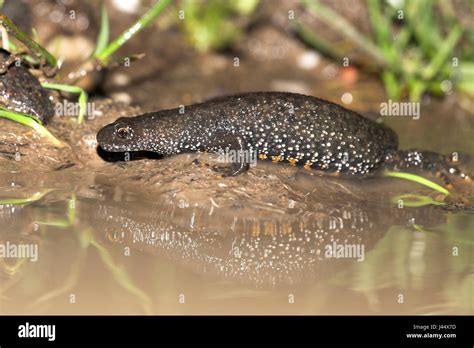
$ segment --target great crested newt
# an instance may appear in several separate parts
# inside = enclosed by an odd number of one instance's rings
[[[43,88],[37,78],[30,73],[27,67],[15,62],[21,62],[14,56],[4,49],[0,49],[0,71],[4,71],[0,75],[0,105],[10,110],[31,115],[34,118],[45,124],[54,116],[54,108],[52,103],[49,98],[48,92]]]
[[[201,151],[216,152],[230,150],[240,154],[256,153],[259,159],[267,159],[277,162],[283,161],[328,173],[359,177],[371,176],[383,169],[414,171],[428,170],[439,175],[448,182],[448,176],[455,176],[470,181],[469,176],[456,167],[450,157],[427,151],[413,150],[397,150],[398,138],[395,132],[389,128],[336,104],[315,97],[283,92],[257,92],[217,98],[200,104],[148,113],[134,117],[122,117],[101,129],[96,136],[100,147],[108,152],[150,151],[164,155]],[[215,169],[227,175],[238,175],[249,168],[248,161],[235,161],[229,170]]]

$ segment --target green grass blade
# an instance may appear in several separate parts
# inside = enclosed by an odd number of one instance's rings
[[[294,30],[299,37],[307,44],[321,53],[334,59],[342,59],[345,55],[334,47],[334,46],[325,40],[321,38],[316,35],[302,23],[298,23],[294,26]]]
[[[400,98],[402,91],[403,85],[402,87],[398,80],[396,76],[392,71],[387,70],[382,72],[382,79],[383,83],[388,95],[391,99],[397,100]]]
[[[409,87],[409,100],[413,102],[416,102],[420,100],[423,94],[428,87],[427,83],[425,81],[418,79],[413,79],[411,80],[410,80],[408,85]]]
[[[103,65],[107,64],[109,57],[135,35],[152,22],[152,20],[156,17],[167,7],[171,0],[160,0],[148,11],[136,22],[130,27],[121,34],[99,53],[96,57]]]
[[[421,195],[411,194],[407,194],[397,195],[391,199],[391,203],[398,204],[401,199],[403,202],[403,206],[408,207],[419,207],[429,205],[443,205],[444,203],[436,200],[429,196]]]
[[[59,147],[63,147],[66,145],[61,141],[59,140],[50,133],[42,124],[35,120],[32,116],[25,114],[14,112],[0,107],[0,116],[11,120],[34,129],[39,135],[46,138],[50,142],[54,145]]]
[[[79,107],[78,124],[79,124],[83,123],[87,105],[87,93],[83,90],[81,90],[78,101],[79,103]]]
[[[45,82],[41,85],[45,88],[60,90],[65,92],[74,93],[79,93],[84,90],[83,89],[79,87],[71,85],[54,83]]]
[[[35,221],[36,224],[42,225],[62,228],[66,228],[71,226],[74,225],[75,221],[76,213],[76,197],[74,193],[71,195],[71,199],[67,202],[68,204],[68,211],[67,215],[69,217],[66,219],[58,219],[51,221]]]
[[[442,193],[446,195],[449,195],[449,191],[445,188],[423,177],[413,174],[404,172],[400,172],[386,171],[383,176],[399,178],[406,180],[412,181],[428,187],[432,189]]]
[[[452,54],[454,48],[460,39],[462,34],[462,30],[460,26],[456,26],[452,28],[448,36],[441,45],[429,64],[422,72],[422,77],[427,80],[429,80],[436,76],[442,68],[444,64],[448,58],[450,54]]]
[[[376,0],[371,0],[367,1],[369,13],[369,17],[371,21],[376,40],[379,46],[384,50],[385,56],[392,59],[392,64],[395,57],[386,54],[389,53],[394,53],[391,44],[392,40],[390,30],[390,19],[386,17],[380,6],[380,1]]]
[[[109,37],[109,21],[108,17],[107,10],[104,0],[102,0],[101,3],[101,22],[99,35],[98,35],[95,49],[93,55],[95,57],[99,55],[106,47],[108,43]]]
[[[443,40],[439,33],[438,28],[434,21],[433,10],[433,1],[429,0],[419,0],[415,1],[407,1],[405,5],[406,15],[407,22],[419,46],[419,49],[428,57],[430,57],[437,52],[439,45]]]
[[[362,34],[350,23],[343,17],[328,7],[315,0],[311,1],[306,0],[302,0],[303,5],[310,9],[312,14],[319,18],[330,27],[338,32],[345,37],[358,45],[363,50],[375,60],[376,64],[383,66],[388,66],[390,65],[383,53],[383,52],[366,37]]]
[[[403,26],[394,41],[394,50],[397,52],[404,52],[409,42],[411,37],[411,33],[408,27],[407,26]]]
[[[31,39],[28,35],[19,29],[7,16],[0,12],[0,24],[19,41],[21,42],[40,60],[44,59],[45,62],[54,70],[57,66],[57,62],[55,57],[48,51],[40,45],[35,41]]]
[[[60,220],[50,221],[41,221],[39,220],[35,221],[36,224],[44,226],[48,226],[62,228],[66,228],[71,226],[71,224],[68,220],[62,219],[58,219]]]
[[[90,240],[90,245],[94,247],[105,265],[119,285],[128,292],[138,298],[146,314],[151,314],[152,302],[150,298],[145,292],[135,285],[132,279],[129,275],[125,268],[118,264],[113,260],[112,256],[108,250],[100,244],[94,240]]]
[[[25,198],[12,198],[0,199],[0,204],[3,205],[20,205],[29,204],[33,202],[37,201],[41,199],[47,194],[53,190],[51,189],[46,189],[46,190],[39,192],[34,193],[32,196]]]
[[[459,69],[459,73],[462,77],[469,78],[474,80],[474,62],[464,61],[460,61],[458,69]]]
[[[87,94],[84,89],[77,86],[68,85],[64,84],[50,83],[42,83],[42,87],[52,89],[58,90],[70,93],[78,93],[79,97],[78,101],[79,103],[79,107],[78,124],[83,123],[87,105]]]

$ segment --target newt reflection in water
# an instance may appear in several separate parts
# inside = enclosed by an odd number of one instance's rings
[[[314,282],[330,274],[334,270],[351,262],[363,261],[365,255],[345,255],[341,258],[328,257],[328,250],[335,245],[341,246],[353,253],[360,251],[367,254],[385,234],[392,225],[406,225],[408,220],[414,218],[418,224],[429,226],[442,223],[443,214],[431,207],[412,209],[382,208],[348,200],[348,203],[328,204],[312,207],[313,211],[305,216],[295,215],[265,214],[257,211],[250,217],[237,210],[210,214],[208,208],[180,208],[175,205],[156,205],[137,210],[135,201],[133,213],[125,204],[111,201],[102,204],[89,219],[100,236],[109,241],[169,258],[174,262],[197,273],[265,288],[269,288]]]

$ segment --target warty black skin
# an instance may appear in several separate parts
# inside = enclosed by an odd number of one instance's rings
[[[7,50],[0,49],[0,66],[1,70],[5,70],[4,74],[0,74],[0,105],[10,110],[31,115],[45,125],[54,115],[54,109],[52,103],[46,90],[42,87],[37,78],[32,75],[27,68],[21,65],[17,66],[15,63],[15,57],[11,55]]]
[[[390,129],[341,106],[315,97],[283,92],[257,92],[219,98],[202,103],[174,109],[148,113],[130,118],[121,118],[101,129],[97,135],[98,144],[103,150],[111,152],[150,151],[165,155],[171,155],[187,152],[203,151],[216,152],[226,149],[251,152],[256,151],[259,159],[269,159],[275,162],[283,161],[326,172],[361,177],[371,175],[383,168],[392,169],[427,169],[467,177],[464,173],[454,167],[446,157],[430,152],[414,150],[397,151],[398,142],[397,135]],[[248,168],[248,163],[234,163],[229,175],[240,174]]]

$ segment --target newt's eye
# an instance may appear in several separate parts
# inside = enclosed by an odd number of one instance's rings
[[[131,128],[127,126],[122,126],[118,128],[117,127],[116,134],[117,136],[122,139],[129,139],[132,137],[133,133],[133,132]]]

